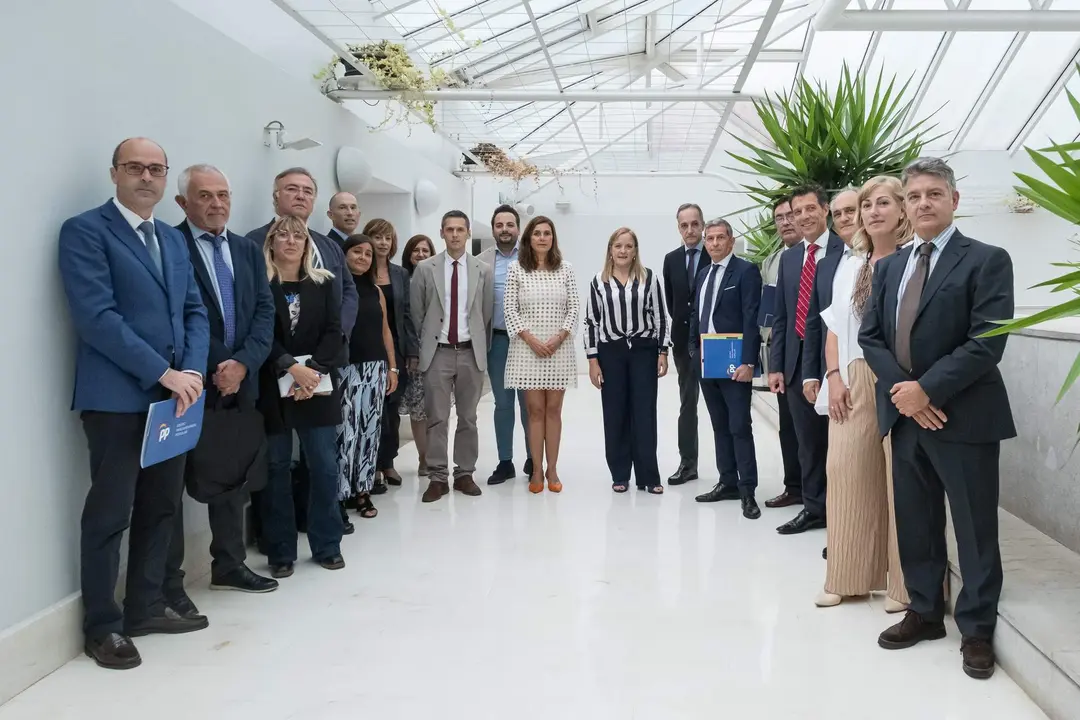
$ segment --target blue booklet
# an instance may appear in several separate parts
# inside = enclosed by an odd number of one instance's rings
[[[715,333],[700,335],[701,349],[701,377],[707,379],[730,379],[741,363],[742,353],[742,334],[734,333],[724,334]]]
[[[203,424],[205,394],[202,394],[193,406],[188,408],[182,417],[176,418],[177,403],[175,399],[158,402],[150,405],[145,426],[141,457],[141,467],[145,468],[183,454],[193,449],[198,442]]]

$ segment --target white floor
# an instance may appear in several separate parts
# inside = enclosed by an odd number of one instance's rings
[[[1,708],[0,720],[83,718],[322,720],[342,718],[535,718],[667,720],[728,717],[811,720],[1037,718],[1045,717],[1001,670],[988,682],[971,681],[961,672],[958,636],[893,653],[877,648],[876,634],[892,622],[880,600],[820,610],[811,603],[822,582],[824,533],[782,538],[773,529],[793,515],[791,510],[765,510],[760,521],[743,520],[736,502],[699,506],[692,498],[715,482],[702,403],[702,479],[658,497],[611,493],[604,458],[599,396],[586,382],[566,398],[562,474],[564,493],[531,496],[520,478],[472,499],[455,494],[433,505],[421,505],[412,446],[398,460],[406,484],[379,499],[380,516],[372,522],[356,518],[357,533],[343,542],[348,568],[332,573],[304,561],[278,592],[264,596],[210,592],[201,581],[191,595],[212,621],[209,630],[183,636],[140,638],[144,666],[130,672],[106,672],[81,656]],[[757,418],[761,502],[780,490],[778,444],[769,425]],[[677,393],[673,376],[661,384],[661,469],[665,477],[676,465],[675,430]],[[495,463],[490,397],[481,404],[481,485]],[[263,557],[253,556],[251,566],[264,569]]]

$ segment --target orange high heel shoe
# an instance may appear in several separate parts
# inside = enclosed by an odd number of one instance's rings
[[[560,493],[563,488],[561,481],[557,478],[554,479],[548,478],[547,482],[549,491],[556,493]]]
[[[544,488],[544,481],[542,475],[539,479],[531,478],[529,482],[528,488],[531,493],[536,494],[543,492]]]

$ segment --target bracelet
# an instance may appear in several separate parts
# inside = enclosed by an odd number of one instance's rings
[[[827,379],[832,375],[835,373],[840,373],[839,369],[832,369],[827,372],[825,376],[825,379]]]
[[[389,369],[389,372],[395,373],[395,374],[399,373],[399,369],[395,367]]]

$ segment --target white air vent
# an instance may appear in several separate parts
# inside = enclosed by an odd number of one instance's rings
[[[564,213],[568,212],[571,208],[571,202],[567,200],[557,200],[555,204],[556,209]]]

